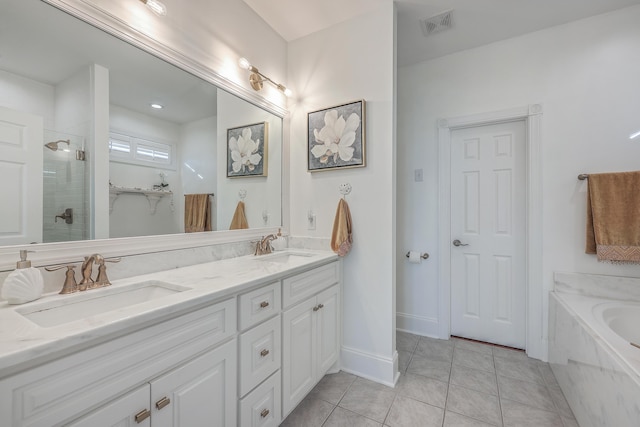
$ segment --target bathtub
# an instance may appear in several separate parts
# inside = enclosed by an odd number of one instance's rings
[[[611,298],[616,293],[608,293],[605,286],[597,292],[602,295],[590,295],[575,289],[571,292],[560,292],[557,286],[555,291],[550,294],[549,315],[549,363],[581,427],[640,427],[640,349],[631,345],[630,341],[640,344],[640,302],[615,300]]]

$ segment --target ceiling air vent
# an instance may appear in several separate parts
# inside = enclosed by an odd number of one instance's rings
[[[423,34],[426,37],[433,34],[449,29],[452,25],[452,15],[453,9],[448,11],[444,12],[426,19],[420,20],[420,23]]]

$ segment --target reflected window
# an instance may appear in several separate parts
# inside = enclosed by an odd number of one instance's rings
[[[117,133],[110,132],[109,144],[110,160],[116,162],[147,165],[162,166],[174,168],[174,158],[175,147],[171,144],[143,139]]]

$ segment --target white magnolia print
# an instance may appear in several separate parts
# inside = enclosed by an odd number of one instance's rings
[[[252,140],[252,132],[250,128],[245,128],[238,137],[231,137],[229,140],[229,149],[231,153],[232,167],[234,173],[250,171],[253,171],[263,158],[258,152],[260,147],[260,140],[256,138],[256,141]]]
[[[353,158],[354,152],[354,147],[352,147],[356,139],[356,131],[360,125],[360,119],[357,114],[353,113],[346,119],[341,115],[338,117],[338,110],[331,110],[325,113],[324,120],[325,125],[319,130],[314,128],[313,132],[316,144],[311,149],[311,154],[323,164],[331,162],[337,164],[339,159],[344,162],[348,162]]]

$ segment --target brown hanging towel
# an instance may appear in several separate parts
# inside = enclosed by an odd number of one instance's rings
[[[597,254],[598,260],[616,263],[640,263],[640,196],[638,192],[640,188],[640,171],[634,172],[588,174],[587,211],[586,248],[586,254]]]
[[[249,228],[245,213],[245,205],[243,201],[239,201],[233,216],[229,229],[232,230],[241,229],[245,229]]]
[[[211,211],[210,194],[185,194],[185,207],[184,224],[186,233],[207,231],[211,231]]]
[[[340,199],[336,212],[331,240],[331,249],[340,256],[344,256],[348,254],[352,246],[353,239],[352,236],[352,221],[348,204],[344,199]]]

